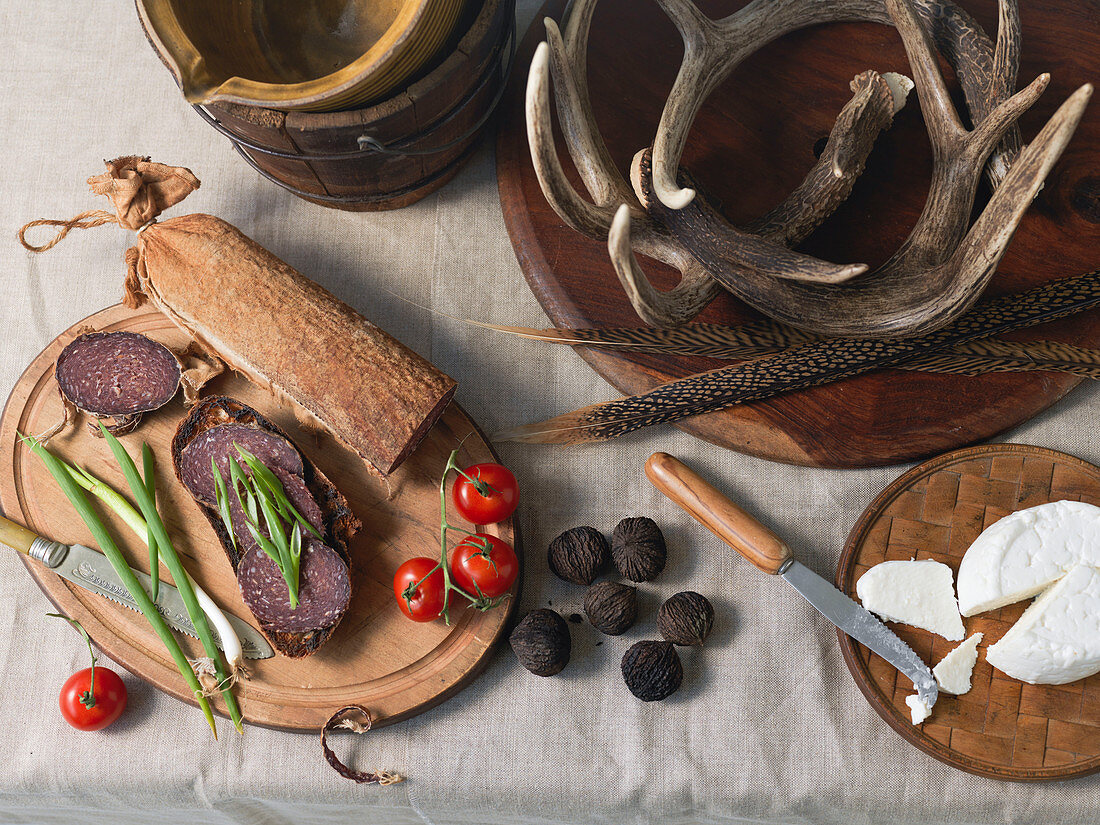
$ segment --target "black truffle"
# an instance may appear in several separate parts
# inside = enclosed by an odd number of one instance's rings
[[[623,656],[621,667],[624,680],[631,693],[643,701],[659,701],[674,693],[681,685],[683,674],[682,664],[674,645],[668,642],[652,641],[641,641],[630,647]]]
[[[589,526],[574,527],[562,533],[551,542],[548,551],[548,561],[551,571],[557,576],[565,581],[583,585],[588,585],[592,583],[602,568],[607,564],[609,549],[607,541],[600,532]]]
[[[668,641],[680,646],[700,646],[712,630],[714,616],[714,611],[710,601],[697,592],[685,591],[674,595],[664,602],[658,612],[657,623],[661,635]]]
[[[571,649],[571,640],[567,624],[561,616],[553,610],[543,608],[531,611],[516,625],[508,640],[519,662],[528,670],[537,676],[551,676],[561,671],[569,661]]]
[[[635,582],[643,582],[652,580],[664,569],[667,556],[666,544],[662,532],[653,520],[646,517],[624,518],[615,528],[612,539],[611,554],[616,568],[623,577]]]
[[[611,581],[603,581],[592,585],[587,591],[584,602],[584,610],[591,624],[598,630],[607,635],[620,635],[633,625],[637,616],[637,588]]]

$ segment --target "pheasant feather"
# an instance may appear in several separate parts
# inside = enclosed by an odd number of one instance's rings
[[[947,327],[922,336],[893,340],[865,339],[816,339],[740,365],[725,367],[664,384],[644,394],[586,407],[542,422],[519,427],[496,436],[499,440],[567,444],[604,440],[620,436],[651,425],[670,422],[791,391],[816,386],[935,354],[957,345],[1054,320],[1100,305],[1100,271],[1059,280],[1021,294],[988,299]]]

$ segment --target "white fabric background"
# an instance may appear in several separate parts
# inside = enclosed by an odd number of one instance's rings
[[[1058,785],[1008,785],[951,770],[906,744],[874,715],[844,668],[832,629],[781,582],[760,575],[653,490],[641,475],[642,462],[656,448],[679,454],[788,538],[803,562],[829,576],[856,515],[901,469],[837,472],[781,466],[726,452],[663,427],[606,445],[568,449],[503,446],[500,451],[527,495],[519,513],[527,561],[522,610],[551,602],[565,614],[579,609],[583,590],[554,580],[545,567],[545,546],[562,529],[584,522],[609,531],[622,516],[650,513],[665,527],[672,557],[656,583],[642,585],[644,619],[622,639],[602,639],[587,625],[573,625],[574,660],[560,677],[539,680],[518,667],[506,647],[498,649],[483,677],[457,697],[417,719],[358,738],[358,763],[403,772],[410,781],[387,789],[342,781],[321,759],[316,737],[254,729],[212,742],[199,714],[127,675],[131,706],[122,722],[102,734],[77,734],[60,721],[57,688],[87,657],[64,623],[42,618],[49,604],[11,552],[0,553],[0,753],[0,820],[15,823],[323,823],[648,822],[919,823],[1095,823],[1100,813],[1100,776]],[[140,32],[132,4],[0,0],[0,149],[5,162],[0,188],[0,394],[5,397],[24,367],[58,332],[120,298],[127,233],[111,227],[76,233],[45,256],[26,254],[14,241],[17,227],[36,216],[65,217],[96,206],[83,180],[102,170],[101,159],[134,152],[192,168],[204,183],[183,208],[223,217],[358,308],[461,381],[458,399],[488,432],[616,395],[572,351],[513,340],[431,316],[385,291],[451,314],[510,324],[541,325],[545,318],[524,283],[501,219],[490,145],[443,191],[403,211],[373,215],[340,213],[307,204],[259,178],[187,107]],[[685,686],[672,699],[652,706],[634,701],[620,681],[617,662],[629,643],[655,634],[652,617],[661,599],[686,587],[709,595],[717,609],[716,629],[704,650],[684,652]],[[1100,461],[1100,441],[1092,412],[1100,390],[1090,384],[1008,437]],[[538,1],[520,0],[520,26],[532,19]]]

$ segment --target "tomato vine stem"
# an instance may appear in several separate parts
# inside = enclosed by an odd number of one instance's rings
[[[479,479],[474,479],[460,469],[456,461],[458,451],[457,447],[450,454],[439,485],[440,501],[440,559],[432,569],[420,579],[406,586],[402,595],[409,607],[420,586],[438,571],[442,571],[444,580],[444,598],[443,607],[440,614],[448,626],[450,624],[449,613],[451,592],[455,592],[465,598],[474,607],[483,611],[496,607],[505,597],[498,599],[490,599],[478,590],[477,596],[472,595],[454,582],[448,558],[447,541],[448,530],[456,530],[474,538],[480,548],[480,552],[483,556],[489,552],[489,543],[475,533],[460,527],[452,525],[448,522],[446,508],[446,488],[447,480],[452,470],[474,484],[480,494],[487,495],[481,488],[495,489]]]
[[[484,498],[488,498],[491,491],[499,495],[503,492],[480,478],[480,468],[475,479],[462,470],[455,466],[456,472],[472,484],[477,492]]]
[[[79,621],[59,613],[47,613],[46,616],[60,618],[66,621],[79,631],[87,645],[92,662],[91,671],[88,690],[82,695],[79,700],[81,704],[90,709],[95,707],[96,703],[94,691],[95,679],[95,666],[98,659],[94,653],[91,640],[89,636]]]

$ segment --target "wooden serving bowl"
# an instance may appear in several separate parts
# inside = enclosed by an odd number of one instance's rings
[[[438,56],[439,65],[399,93],[369,106],[338,112],[302,112],[221,103],[196,108],[212,126],[231,140],[243,158],[263,176],[303,198],[320,205],[352,211],[374,211],[401,208],[431,193],[450,180],[470,157],[502,93],[514,45],[515,0],[471,0],[456,27],[457,44],[451,53]],[[363,147],[358,140],[365,135],[392,149],[382,152]]]
[[[153,46],[175,76],[187,100],[192,103],[229,102],[287,110],[332,111],[356,106],[381,98],[399,88],[426,65],[452,33],[466,0],[235,0],[136,0],[139,16]]]

